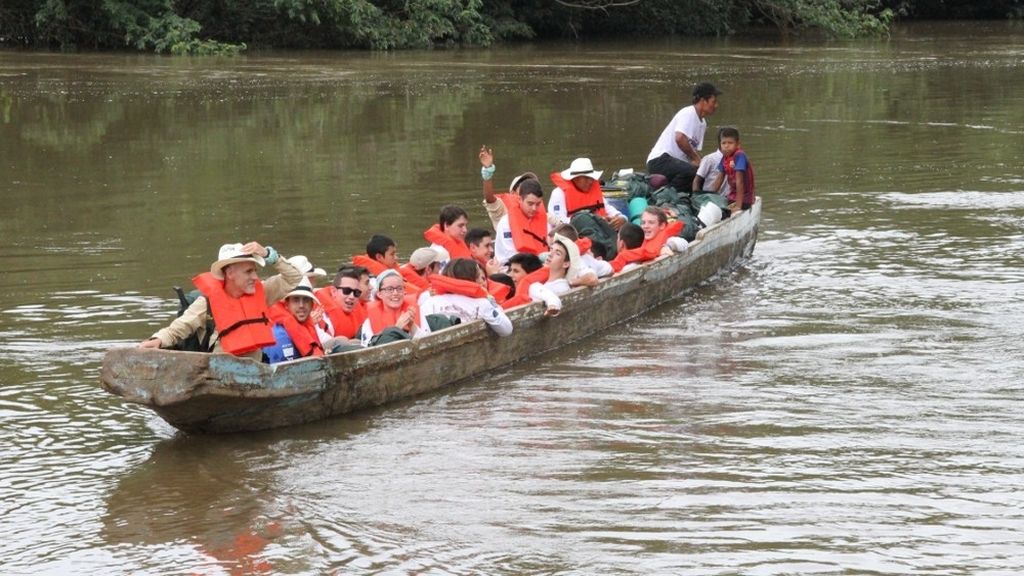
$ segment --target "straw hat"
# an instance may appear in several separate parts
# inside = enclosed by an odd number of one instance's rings
[[[411,254],[409,262],[412,266],[418,270],[422,270],[426,268],[431,264],[436,262],[440,263],[444,261],[436,248],[425,247],[417,249]]]
[[[519,185],[524,181],[528,179],[539,180],[538,176],[532,172],[526,172],[513,178],[509,187],[509,192],[516,192]]]
[[[295,288],[285,295],[284,300],[294,296],[309,298],[318,304],[320,302],[314,293],[312,286],[308,278],[304,277]]]
[[[575,158],[568,169],[564,170],[560,173],[561,177],[566,180],[570,180],[574,178],[584,176],[599,180],[604,171],[595,171],[592,163],[589,158]]]
[[[324,269],[315,267],[305,255],[296,255],[286,259],[286,260],[301,272],[308,277],[326,277],[327,273]]]
[[[570,264],[566,274],[566,279],[570,281],[574,280],[580,275],[581,262],[581,258],[579,249],[576,243],[568,238],[559,234],[554,234],[554,242],[561,244],[565,249]]]
[[[263,257],[256,255],[243,252],[243,243],[235,243],[222,245],[218,254],[218,260],[213,263],[210,268],[211,273],[216,277],[220,279],[224,278],[222,270],[225,266],[236,263],[247,262],[253,262],[261,267],[265,266],[265,261]]]

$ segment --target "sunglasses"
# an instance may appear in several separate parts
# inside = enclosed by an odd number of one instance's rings
[[[336,290],[337,289],[341,291],[343,295],[353,295],[358,298],[362,295],[363,291],[357,288],[346,287],[336,286]]]

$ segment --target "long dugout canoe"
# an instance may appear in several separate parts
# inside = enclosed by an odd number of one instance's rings
[[[189,433],[228,433],[297,425],[422,394],[491,371],[587,337],[676,297],[751,254],[756,242],[761,213],[760,197],[751,209],[701,231],[685,252],[662,258],[625,273],[604,280],[595,288],[577,288],[562,296],[563,308],[557,317],[547,318],[540,302],[509,311],[514,327],[512,335],[500,339],[478,320],[412,340],[338,354],[269,365],[228,355],[133,348],[112,349],[104,357],[100,379],[105,390],[130,402],[145,405],[176,428]]]

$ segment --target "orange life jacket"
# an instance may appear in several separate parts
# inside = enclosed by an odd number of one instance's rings
[[[439,295],[446,294],[458,294],[473,298],[487,298],[488,292],[481,285],[475,282],[467,280],[453,278],[441,275],[430,275],[429,280],[435,294]]]
[[[538,282],[543,283],[548,281],[550,273],[550,269],[546,267],[542,267],[523,277],[517,285],[516,290],[516,295],[502,303],[502,307],[507,310],[516,306],[532,303],[532,300],[529,294],[529,289],[531,285]]]
[[[509,285],[489,279],[487,281],[488,286],[487,290],[494,299],[497,304],[503,304],[507,298],[512,289]]]
[[[579,190],[571,180],[565,180],[558,171],[551,174],[551,181],[558,187],[562,189],[565,197],[566,211],[569,217],[582,210],[588,210],[599,216],[606,217],[605,202],[599,181],[594,180],[589,190],[585,191]]]
[[[450,259],[463,258],[472,258],[469,248],[464,241],[455,239],[442,231],[439,224],[435,224],[425,231],[423,235],[426,241],[442,246],[449,253]]]
[[[512,239],[517,252],[526,253],[537,255],[548,250],[547,241],[548,226],[546,210],[542,203],[532,218],[527,218],[522,209],[519,201],[506,202],[509,225],[512,235]]]
[[[333,286],[328,286],[314,291],[317,297],[328,316],[333,327],[335,336],[343,336],[350,339],[355,337],[366,318],[366,311],[364,303],[360,300],[357,301],[351,313],[345,311],[338,302],[337,288]]]
[[[408,309],[416,305],[416,298],[412,295],[407,295],[403,300],[402,306],[396,310],[384,306],[382,301],[375,300],[367,305],[366,310],[367,314],[373,334],[377,334],[389,327],[396,326],[398,317]],[[419,317],[417,313],[412,320],[418,327],[419,323]]]
[[[399,266],[399,271],[401,274],[407,285],[410,284],[416,286],[420,291],[425,290],[430,288],[430,282],[423,276],[409,263]]]
[[[372,276],[378,276],[389,268],[378,261],[371,258],[365,254],[360,254],[352,257],[352,265],[366,267]],[[392,267],[397,270],[398,266]]]
[[[268,315],[270,319],[284,327],[292,341],[297,353],[301,357],[325,355],[314,323],[310,317],[304,322],[300,323],[288,308],[286,301],[280,301],[270,308]]]
[[[235,355],[242,355],[275,344],[271,323],[267,316],[268,308],[262,282],[257,280],[254,294],[244,294],[238,298],[228,295],[224,287],[224,280],[215,277],[210,271],[193,277],[193,283],[208,300],[222,349],[226,352]]]
[[[684,222],[677,221],[669,224],[663,229],[658,232],[649,240],[645,240],[641,246],[637,248],[622,250],[610,263],[615,273],[620,272],[627,264],[650,261],[658,257],[662,248],[669,238],[680,233],[684,226]]]

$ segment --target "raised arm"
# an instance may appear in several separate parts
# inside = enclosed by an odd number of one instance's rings
[[[483,170],[482,175],[488,170],[493,175],[494,166],[492,150],[485,145],[482,145],[478,155]],[[493,181],[491,177],[483,178],[483,196],[485,204],[491,204],[497,201],[493,186]]]

